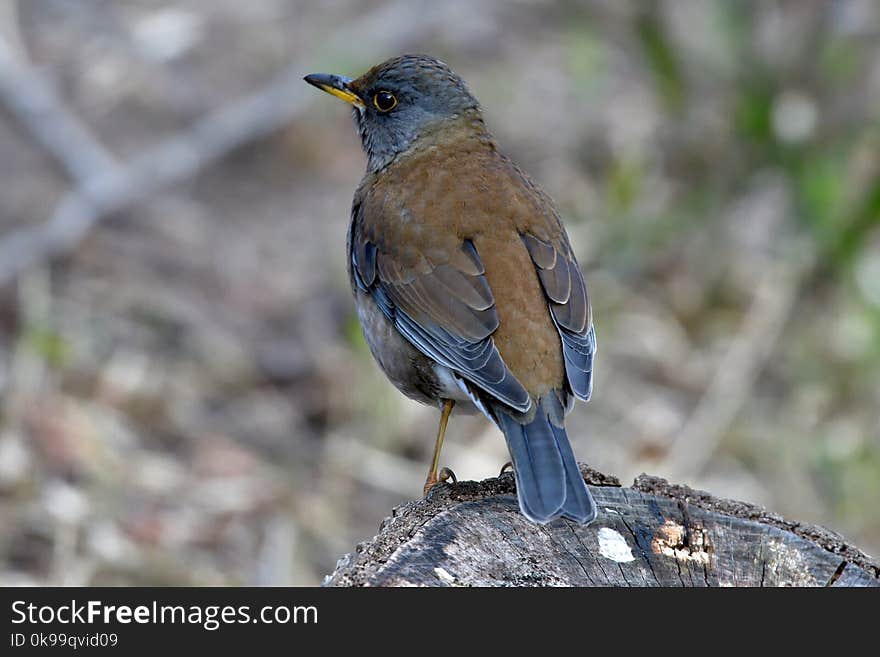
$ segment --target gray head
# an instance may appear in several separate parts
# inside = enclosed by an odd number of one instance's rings
[[[418,139],[453,121],[466,121],[481,134],[485,133],[479,104],[466,87],[465,82],[445,64],[426,55],[403,55],[378,64],[357,79],[351,79],[336,75],[316,74],[305,76],[307,82],[352,104],[355,108],[355,118],[368,160],[368,170],[376,171],[384,167],[398,154],[406,150]]]

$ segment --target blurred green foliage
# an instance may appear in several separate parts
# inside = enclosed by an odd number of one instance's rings
[[[71,355],[71,347],[64,337],[50,326],[38,326],[32,325],[25,330],[21,337],[22,343],[49,366],[55,368],[61,368],[68,363]]]

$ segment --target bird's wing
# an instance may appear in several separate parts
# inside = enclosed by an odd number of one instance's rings
[[[352,276],[357,287],[372,297],[387,318],[393,322],[398,331],[422,353],[452,370],[499,401],[519,411],[526,412],[532,404],[528,393],[504,363],[491,337],[500,324],[495,304],[480,258],[471,240],[461,240],[452,248],[429,248],[409,241],[406,245],[383,239],[375,223],[367,225],[357,216],[361,209],[356,202],[349,242]]]
[[[549,304],[550,311],[562,341],[567,379],[574,396],[588,401],[592,391],[593,360],[596,349],[596,338],[591,316],[590,306],[582,274],[560,223],[556,218],[556,234],[552,239],[544,240],[528,232],[522,233],[522,238],[534,264]]]

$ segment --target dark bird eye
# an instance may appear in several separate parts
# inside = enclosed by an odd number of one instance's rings
[[[374,95],[373,102],[375,107],[382,112],[388,112],[396,106],[398,102],[395,96],[391,93],[387,91],[379,91]]]

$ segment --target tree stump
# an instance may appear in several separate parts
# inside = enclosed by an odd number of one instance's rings
[[[378,535],[341,559],[334,573],[324,581],[327,586],[852,586],[880,587],[880,564],[826,529],[793,522],[749,504],[722,499],[650,476],[640,475],[629,489],[621,487],[617,479],[580,466],[599,507],[599,518],[586,528],[563,519],[541,526],[528,522],[519,512],[512,473],[484,481],[437,485],[427,498],[399,506],[382,524]]]

